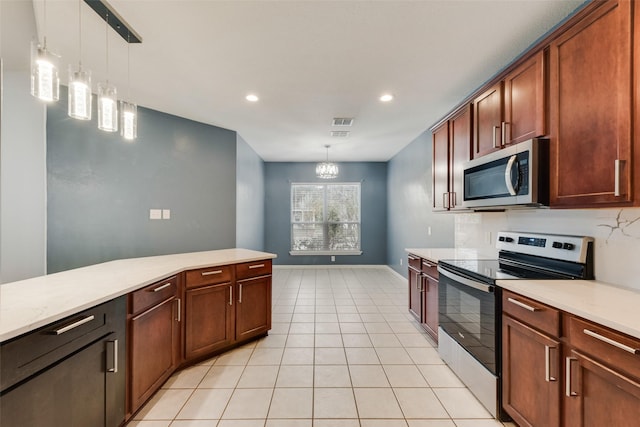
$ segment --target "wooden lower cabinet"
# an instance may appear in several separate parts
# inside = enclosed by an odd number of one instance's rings
[[[408,284],[409,306],[409,311],[414,317],[418,321],[422,322],[422,290],[421,290],[423,277],[422,277],[421,271],[409,266],[408,273]]]
[[[189,360],[206,355],[229,346],[234,342],[234,334],[233,287],[233,283],[221,283],[223,284],[210,285],[195,289],[187,289],[185,293],[185,359]]]
[[[271,327],[271,275],[237,281],[237,293],[238,297],[235,307],[235,339],[238,341],[243,341],[259,335],[264,335]]]
[[[426,332],[438,343],[438,335],[439,297],[438,293],[439,277],[436,264],[423,259],[422,264],[422,281],[423,308],[422,325]]]
[[[594,359],[575,350],[570,350],[566,358],[566,378],[565,409],[564,426],[569,427],[599,427],[604,426],[627,427],[637,427],[640,423],[640,382]]]
[[[503,346],[503,394],[502,401],[503,407],[520,427],[529,426],[551,427],[560,425],[561,381],[560,375],[561,363],[560,342],[556,339],[546,335],[510,317],[505,315],[502,322]]]
[[[131,293],[129,306],[134,308],[129,316],[128,357],[128,413],[131,414],[138,410],[174,371],[180,362],[180,301],[178,297],[177,276]],[[134,311],[137,306],[140,312]]]

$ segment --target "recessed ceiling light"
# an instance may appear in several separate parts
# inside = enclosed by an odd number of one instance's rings
[[[378,99],[382,102],[388,102],[394,99],[394,96],[391,94],[384,94]]]
[[[257,102],[259,99],[260,98],[256,95],[254,94],[250,94],[245,97],[245,99],[248,101],[253,102]]]

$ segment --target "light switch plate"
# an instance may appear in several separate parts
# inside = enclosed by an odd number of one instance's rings
[[[154,220],[158,219],[162,219],[162,210],[160,209],[150,209],[149,212],[149,219]]]
[[[162,212],[162,219],[171,219],[171,210],[169,209],[163,209]]]

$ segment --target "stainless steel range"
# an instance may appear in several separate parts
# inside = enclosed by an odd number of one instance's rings
[[[497,280],[539,279],[593,279],[593,239],[588,237],[516,232],[499,232],[497,237],[498,259],[478,260],[442,260],[439,264],[439,352],[441,357],[467,386],[495,418],[508,419],[501,409],[501,288],[495,284]]]

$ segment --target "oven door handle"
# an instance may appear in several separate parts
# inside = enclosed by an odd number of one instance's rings
[[[481,291],[487,293],[494,293],[494,286],[489,285],[479,282],[465,278],[450,271],[444,269],[440,266],[438,266],[438,270],[440,274],[445,276],[449,278],[454,281]]]

